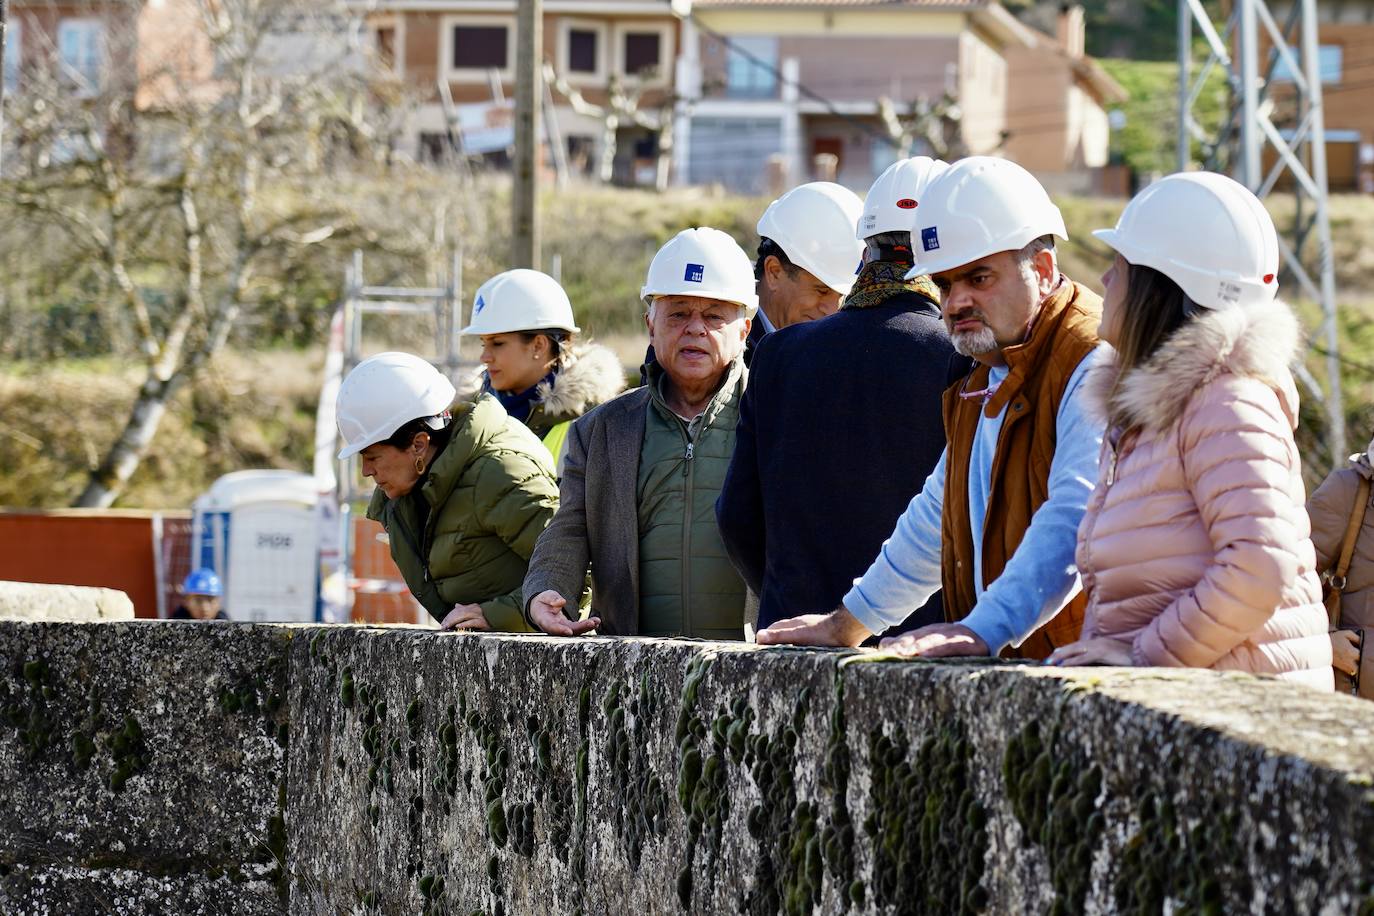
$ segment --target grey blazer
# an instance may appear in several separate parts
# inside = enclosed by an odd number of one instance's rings
[[[637,486],[639,462],[650,399],[649,387],[639,387],[610,400],[575,421],[569,431],[560,490],[560,507],[536,543],[524,581],[522,606],[528,620],[530,600],[545,590],[555,590],[566,600],[565,613],[575,619],[589,564],[592,576],[593,614],[602,620],[598,632],[604,635],[636,635],[639,621],[639,582]]]

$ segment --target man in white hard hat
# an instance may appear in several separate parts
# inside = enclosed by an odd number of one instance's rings
[[[746,379],[742,353],[757,303],[750,260],[728,234],[712,228],[686,229],[661,248],[649,268],[642,295],[647,307],[646,322],[657,357],[647,367],[648,383],[597,408],[576,421],[569,432],[561,490],[561,508],[537,543],[524,584],[524,609],[531,624],[549,634],[571,636],[597,630],[604,635],[684,636],[714,639],[743,638],[745,587],[726,556],[712,512],[734,446],[739,400]],[[590,567],[593,605],[589,618],[577,620],[576,609]]]
[[[905,278],[914,265],[910,234],[925,187],[949,165],[921,156],[896,162],[876,180],[849,234],[864,244],[864,265],[836,316],[786,328],[764,339],[756,352],[742,404],[735,451],[716,512],[728,554],[760,602],[758,625],[764,628],[791,614],[832,610],[864,571],[939,458],[945,443],[939,400],[944,389],[968,370],[970,361],[955,354],[939,314],[939,292],[928,277]],[[921,625],[944,619],[936,596],[915,616]]]
[[[822,318],[834,313],[854,282],[863,253],[862,242],[854,238],[854,227],[864,203],[850,190],[832,182],[812,182],[795,187],[771,203],[755,226],[761,239],[753,269],[759,306],[743,351],[745,366],[751,365],[754,350],[765,335],[782,328]],[[646,363],[654,358],[652,345],[646,357]]]
[[[930,656],[1009,654],[1037,659],[1078,638],[1084,605],[1074,561],[1077,530],[1097,475],[1103,422],[1084,411],[1083,383],[1096,349],[1101,299],[1059,273],[1053,237],[1067,238],[1061,214],[1032,175],[1008,160],[973,156],[955,164],[929,188],[917,211],[913,240],[917,250],[914,274],[929,273],[941,291],[941,312],[957,350],[977,360],[974,370],[943,396],[946,451],[874,561],[833,612],[792,617],[759,634],[759,642],[853,645],[893,624],[941,588],[946,620],[883,643],[904,654]]]
[[[812,182],[795,187],[770,204],[755,227],[761,239],[754,267],[759,301],[759,313],[750,337],[756,340],[773,331],[834,314],[855,280],[864,251],[861,240],[854,238],[854,228],[864,204],[851,190],[831,182]]]

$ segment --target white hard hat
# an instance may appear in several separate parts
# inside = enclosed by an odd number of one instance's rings
[[[479,288],[474,298],[471,322],[461,333],[471,335],[483,335],[556,328],[578,334],[579,329],[574,322],[572,307],[566,292],[551,276],[536,270],[519,268],[506,271],[491,278]]]
[[[906,278],[948,271],[1002,251],[1018,251],[1034,240],[1048,234],[1068,238],[1061,213],[1036,178],[1016,163],[1000,158],[977,156],[957,161],[927,188],[911,235],[915,265]]]
[[[911,232],[920,214],[917,209],[929,185],[951,167],[946,161],[920,156],[900,160],[892,164],[875,180],[865,199],[862,214],[856,223],[855,236],[861,240],[883,233],[894,232]]]
[[[437,416],[450,407],[457,395],[453,384],[431,364],[417,356],[401,352],[384,352],[362,361],[345,378],[340,386],[336,404],[336,422],[346,444],[338,455],[339,459],[348,458],[371,445],[385,440],[410,421],[425,417],[433,429],[443,426]]]
[[[780,246],[792,263],[805,269],[842,296],[848,293],[853,284],[864,247],[850,238],[849,228],[857,218],[864,204],[856,194],[840,185],[830,182],[810,182],[788,191],[769,205],[757,224],[759,236],[770,239]]]
[[[1127,205],[1114,229],[1101,229],[1093,233],[1132,264],[1150,267],[1170,278],[1198,305],[1214,309],[1267,302],[1276,297],[1279,254],[1277,235],[1273,221],[1258,198],[1238,182],[1210,171],[1173,174],[1149,185]]]
[[[685,295],[715,299],[740,304],[745,308],[746,317],[752,318],[758,306],[753,266],[746,254],[728,234],[718,229],[702,227],[682,230],[658,251],[650,264],[641,296],[648,305],[655,296]]]

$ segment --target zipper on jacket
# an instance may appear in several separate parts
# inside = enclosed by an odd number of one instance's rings
[[[1085,613],[1085,626],[1096,617],[1097,596],[1095,566],[1092,559],[1093,536],[1101,514],[1104,510],[1109,490],[1114,483],[1119,453],[1118,449],[1119,443],[1112,443],[1110,430],[1104,439],[1103,448],[1111,452],[1104,483],[1099,493],[1096,489],[1091,495],[1085,518],[1086,526],[1083,531],[1084,555],[1085,562],[1079,572],[1081,580],[1093,579],[1090,590],[1088,581],[1083,581],[1083,585],[1089,596],[1089,603]]]
[[[691,543],[694,471],[694,442],[690,426],[685,426],[682,430],[687,441],[684,453],[683,475],[685,479],[684,492],[684,511],[682,535],[681,573],[682,577],[682,608],[684,636],[690,637],[694,635],[690,612],[691,584],[690,578],[691,570]]]

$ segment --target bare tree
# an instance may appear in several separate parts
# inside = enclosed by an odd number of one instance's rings
[[[900,115],[891,97],[882,96],[878,99],[879,115],[890,137],[897,142],[899,155],[904,158],[911,156],[915,146],[918,142],[936,158],[952,161],[968,154],[962,135],[962,110],[956,98],[948,91],[933,101],[926,95],[922,95],[908,105]]]
[[[588,102],[579,90],[571,85],[546,61],[544,72],[546,81],[554,90],[567,99],[573,110],[582,115],[600,120],[602,125],[601,155],[597,173],[599,180],[605,183],[612,181],[618,142],[618,130],[623,125],[636,125],[655,133],[657,149],[655,185],[660,192],[667,189],[670,177],[673,143],[674,101],[670,98],[655,110],[643,110],[644,78],[637,87],[627,88],[618,75],[611,76],[606,89],[608,100],[607,105],[598,105]]]
[[[294,0],[185,0],[179,54],[166,54],[157,73],[135,70],[137,22],[124,23],[129,33],[107,36],[106,73],[97,92],[78,92],[62,72],[27,80],[14,105],[13,141],[22,165],[6,185],[11,204],[56,225],[98,271],[131,320],[145,376],[119,435],[104,453],[75,504],[86,508],[111,506],[143,460],[173,397],[220,350],[253,301],[263,263],[341,239],[353,229],[352,217],[319,192],[322,137],[333,129],[343,130],[355,147],[368,146],[373,136],[364,126],[367,89],[358,72],[318,39],[329,34],[308,4]]]

